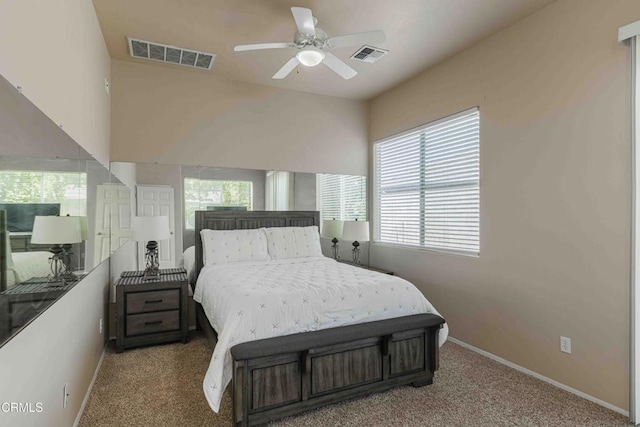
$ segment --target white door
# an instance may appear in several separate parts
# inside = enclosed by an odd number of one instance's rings
[[[95,266],[105,259],[118,248],[131,238],[131,194],[129,188],[123,185],[111,184],[97,185],[96,208],[95,237],[93,261]]]
[[[94,233],[95,237],[94,241],[93,266],[96,266],[109,257],[110,253],[110,245],[109,240],[110,226],[111,200],[112,196],[111,189],[111,185],[107,184],[97,186],[96,204]]]
[[[137,216],[166,216],[169,218],[170,230],[170,239],[157,242],[159,246],[159,258],[160,268],[172,268],[176,266],[175,251],[175,214],[174,191],[173,187],[159,186],[149,186],[137,185]],[[146,243],[138,242],[138,265],[141,270],[145,265],[145,260],[144,256]]]
[[[131,193],[130,189],[123,185],[111,185],[111,230],[110,241],[112,253],[127,242],[132,237],[131,222],[132,212]]]

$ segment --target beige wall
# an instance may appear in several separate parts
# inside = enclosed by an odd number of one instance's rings
[[[50,118],[56,125],[62,125],[64,131],[98,160],[108,166],[109,158],[109,127],[110,99],[104,89],[104,79],[110,77],[110,60],[91,1],[84,0],[4,0],[0,6],[0,72],[14,87],[21,86],[23,94]]]
[[[71,426],[76,418],[104,348],[106,334],[99,334],[99,318],[107,319],[106,312],[107,307],[109,262],[105,261],[22,331],[0,349],[0,402],[10,402],[31,403],[33,408],[39,401],[43,408],[42,413],[0,413],[0,425],[25,427],[32,426]],[[67,408],[63,408],[63,387],[67,382],[69,395]]]
[[[206,73],[137,64],[113,60],[112,65],[113,78],[112,131],[112,157],[114,161],[122,161],[282,170],[301,172],[321,172],[366,175],[368,147],[366,103],[227,80]]]
[[[418,285],[449,322],[452,336],[621,408],[628,408],[630,208],[630,64],[628,48],[616,42],[618,26],[640,19],[640,2],[630,0],[604,1],[561,0],[371,101],[370,141],[478,105],[481,113],[481,249],[479,258],[397,249],[376,245],[372,250],[373,263],[394,270]],[[559,352],[559,335],[572,337],[573,353],[569,355]]]

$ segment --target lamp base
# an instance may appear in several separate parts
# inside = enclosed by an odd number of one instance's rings
[[[333,243],[331,247],[333,252],[333,256],[336,261],[340,261],[340,257],[338,253],[339,249],[338,240],[335,236],[332,240],[332,244]]]
[[[146,263],[146,267],[143,273],[144,280],[158,280],[160,277],[159,261],[158,246],[157,241],[149,241],[146,246],[147,250],[145,255]]]
[[[157,280],[160,278],[160,274],[159,269],[152,269],[146,268],[148,269],[145,269],[142,276],[144,280],[150,280],[148,281]]]
[[[361,264],[360,259],[359,261],[360,253],[360,247],[359,249],[360,244],[357,240],[352,243],[353,247],[352,251],[353,265],[356,266],[360,266]]]
[[[73,270],[72,261],[72,257],[73,253],[71,244],[62,244],[62,259],[64,266],[64,271],[62,274],[63,277],[68,280],[71,281],[77,280],[77,277]]]
[[[64,278],[64,274],[66,267],[64,261],[64,249],[58,244],[56,244],[50,248],[50,252],[52,255],[49,259],[51,273],[48,277],[50,284],[47,286],[64,286],[65,282]]]

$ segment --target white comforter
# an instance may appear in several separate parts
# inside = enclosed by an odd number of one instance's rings
[[[237,344],[254,340],[421,313],[439,314],[416,287],[404,279],[342,264],[328,258],[323,257],[234,263],[210,266],[203,268],[198,279],[194,299],[202,305],[207,316],[219,336],[203,385],[205,395],[212,409],[218,412],[222,394],[232,378],[232,361],[229,349]],[[448,334],[447,324],[439,333],[440,345],[444,343]]]

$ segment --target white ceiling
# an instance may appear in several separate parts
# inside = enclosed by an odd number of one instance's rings
[[[93,0],[111,58],[180,69],[186,72],[206,73],[235,80],[352,99],[369,99],[375,96],[551,3],[556,0],[228,0]],[[385,31],[387,40],[375,46],[391,51],[374,65],[348,59],[357,48],[336,49],[332,52],[360,73],[350,80],[344,80],[323,65],[311,68],[301,66],[282,81],[274,80],[270,77],[295,54],[296,49],[285,49],[244,52],[234,52],[233,47],[238,44],[292,41],[296,27],[290,10],[291,6],[309,7],[318,19],[318,25],[330,36],[381,29]],[[206,71],[129,57],[126,36],[218,54],[212,70]]]

